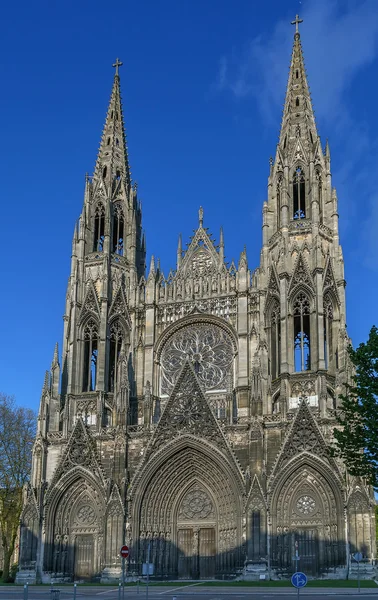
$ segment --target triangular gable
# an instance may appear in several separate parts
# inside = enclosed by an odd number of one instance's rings
[[[90,280],[87,285],[87,288],[83,304],[80,315],[80,321],[83,321],[85,317],[89,314],[93,314],[99,317],[100,315],[100,311],[97,294],[92,280]]]
[[[221,264],[219,255],[211,238],[206,229],[200,226],[195,233],[182,259],[182,262],[177,272],[178,273],[186,273],[191,270],[194,273],[202,274],[202,272],[207,272],[215,268],[219,269],[224,264]]]
[[[323,284],[323,295],[327,291],[332,291],[335,295],[337,302],[340,303],[338,292],[333,269],[332,264],[331,258],[328,256],[326,267],[324,271]]]
[[[120,515],[124,514],[124,505],[122,501],[119,489],[117,485],[118,484],[114,484],[109,498],[107,504],[106,510],[107,514],[112,516],[115,515]]]
[[[270,276],[268,286],[268,293],[274,295],[280,295],[280,286],[278,277],[276,269],[274,264],[272,264],[271,267],[270,272]]]
[[[35,493],[29,482],[26,488],[26,496],[22,512],[21,519],[24,523],[25,522],[31,521],[39,516],[39,510]]]
[[[246,504],[252,508],[266,509],[267,507],[265,497],[259,480],[256,474],[252,482],[248,495]]]
[[[90,472],[92,476],[99,480],[105,485],[105,477],[98,458],[94,441],[90,435],[81,417],[78,417],[67,444],[66,448],[54,474],[49,490],[52,490],[54,486],[64,474],[76,467],[80,467]]]
[[[200,385],[190,362],[186,361],[179,376],[146,452],[147,457],[169,441],[184,434],[190,434],[206,440],[218,447],[222,451],[228,454],[230,450],[228,444]]]
[[[331,456],[327,445],[319,428],[310,410],[306,400],[302,400],[294,419],[290,427],[281,450],[274,465],[270,479],[272,480],[277,472],[280,472],[285,464],[293,458],[298,456],[305,452],[320,458],[330,464],[338,474],[338,468],[334,460]]]
[[[314,291],[314,284],[307,264],[301,253],[300,253],[297,260],[289,286],[289,292],[291,292],[297,285],[302,284]]]
[[[120,316],[124,318],[129,327],[131,327],[131,320],[129,314],[126,297],[122,286],[120,286],[117,291],[114,297],[109,313],[109,319],[115,316]]]
[[[298,134],[295,142],[292,147],[292,151],[290,159],[290,164],[293,165],[298,161],[306,163],[308,162],[308,158],[306,150],[299,135]]]

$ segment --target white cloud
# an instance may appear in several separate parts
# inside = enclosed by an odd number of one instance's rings
[[[305,5],[302,15],[301,36],[308,77],[317,121],[330,137],[331,148],[337,145],[338,169],[334,174],[333,182],[337,184],[342,216],[341,228],[345,235],[361,208],[361,204],[365,207],[360,221],[359,240],[361,257],[367,267],[378,270],[378,262],[367,257],[378,255],[378,211],[375,193],[376,185],[372,174],[378,161],[378,148],[364,120],[363,112],[350,105],[353,81],[360,72],[378,57],[378,0],[313,0]],[[239,101],[245,98],[254,97],[266,123],[277,129],[277,108],[283,104],[294,32],[288,25],[291,15],[286,19],[278,22],[268,39],[266,35],[256,37],[230,56],[223,57],[220,63],[216,89],[220,91],[230,93]]]

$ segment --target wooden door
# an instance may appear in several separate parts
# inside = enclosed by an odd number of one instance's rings
[[[93,560],[94,552],[93,535],[77,535],[75,542],[75,569],[74,573],[76,578],[83,579],[90,579],[93,574]]]
[[[215,557],[216,553],[215,530],[213,526],[209,528],[201,528],[199,531],[199,575],[200,579],[210,579],[215,577]]]
[[[178,529],[178,577],[182,579],[189,579],[193,577],[193,529],[189,528],[184,529]]]
[[[295,537],[298,541],[298,551],[300,559],[299,564],[299,570],[313,576],[318,575],[319,555],[319,548],[317,530],[316,528],[305,528],[298,530]]]

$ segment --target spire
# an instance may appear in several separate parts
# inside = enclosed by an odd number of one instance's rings
[[[221,226],[220,231],[220,241],[219,248],[220,258],[223,264],[224,260],[224,238],[223,229]]]
[[[117,58],[113,66],[116,68],[111,95],[97,159],[94,174],[94,179],[102,177],[106,182],[110,182],[116,179],[122,179],[128,189],[131,181],[131,177],[122,108],[120,86],[119,67],[123,64]]]
[[[311,148],[318,138],[307,78],[304,63],[303,53],[300,38],[299,25],[303,20],[297,16],[295,20],[291,22],[296,28],[290,67],[279,142],[281,148],[285,153],[295,144],[298,138],[300,138],[306,149]]]
[[[178,240],[177,255],[177,268],[178,270],[181,265],[182,257],[182,236],[180,232]]]
[[[54,349],[53,359],[52,363],[52,367],[59,364],[59,357],[58,342],[56,342]]]

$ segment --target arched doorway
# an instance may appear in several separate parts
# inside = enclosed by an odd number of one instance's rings
[[[209,454],[209,448],[197,441],[186,443],[182,440],[176,443],[177,451],[170,450],[155,468],[153,462],[147,466],[145,475],[133,495],[133,534],[140,562],[146,562],[148,544],[150,547],[150,560],[154,563],[156,576],[188,578],[211,578],[220,573],[229,572],[240,566],[241,556],[241,496],[238,492],[233,474],[225,456],[221,455],[214,447]]]
[[[205,486],[196,481],[190,484],[181,496],[177,505],[175,522],[177,533],[177,547],[178,561],[177,570],[179,578],[206,579],[215,577],[216,565],[216,557],[218,525],[216,502],[211,493]]]
[[[315,576],[345,562],[345,543],[342,501],[334,481],[332,486],[328,477],[324,475],[314,466],[302,462],[301,466],[289,468],[285,480],[283,476],[273,495],[271,512],[272,516],[272,567],[280,571],[288,573],[292,572],[298,568],[310,575]],[[297,548],[301,560],[297,566],[293,560]]]
[[[47,510],[46,520],[50,523],[48,540],[46,542],[44,560],[45,570],[51,572],[57,577],[72,577],[83,580],[89,580],[101,571],[101,558],[103,546],[103,533],[101,524],[103,520],[104,508],[103,500],[96,488],[84,479],[79,478],[69,488],[65,487],[65,492],[62,494],[57,491],[50,500]]]

